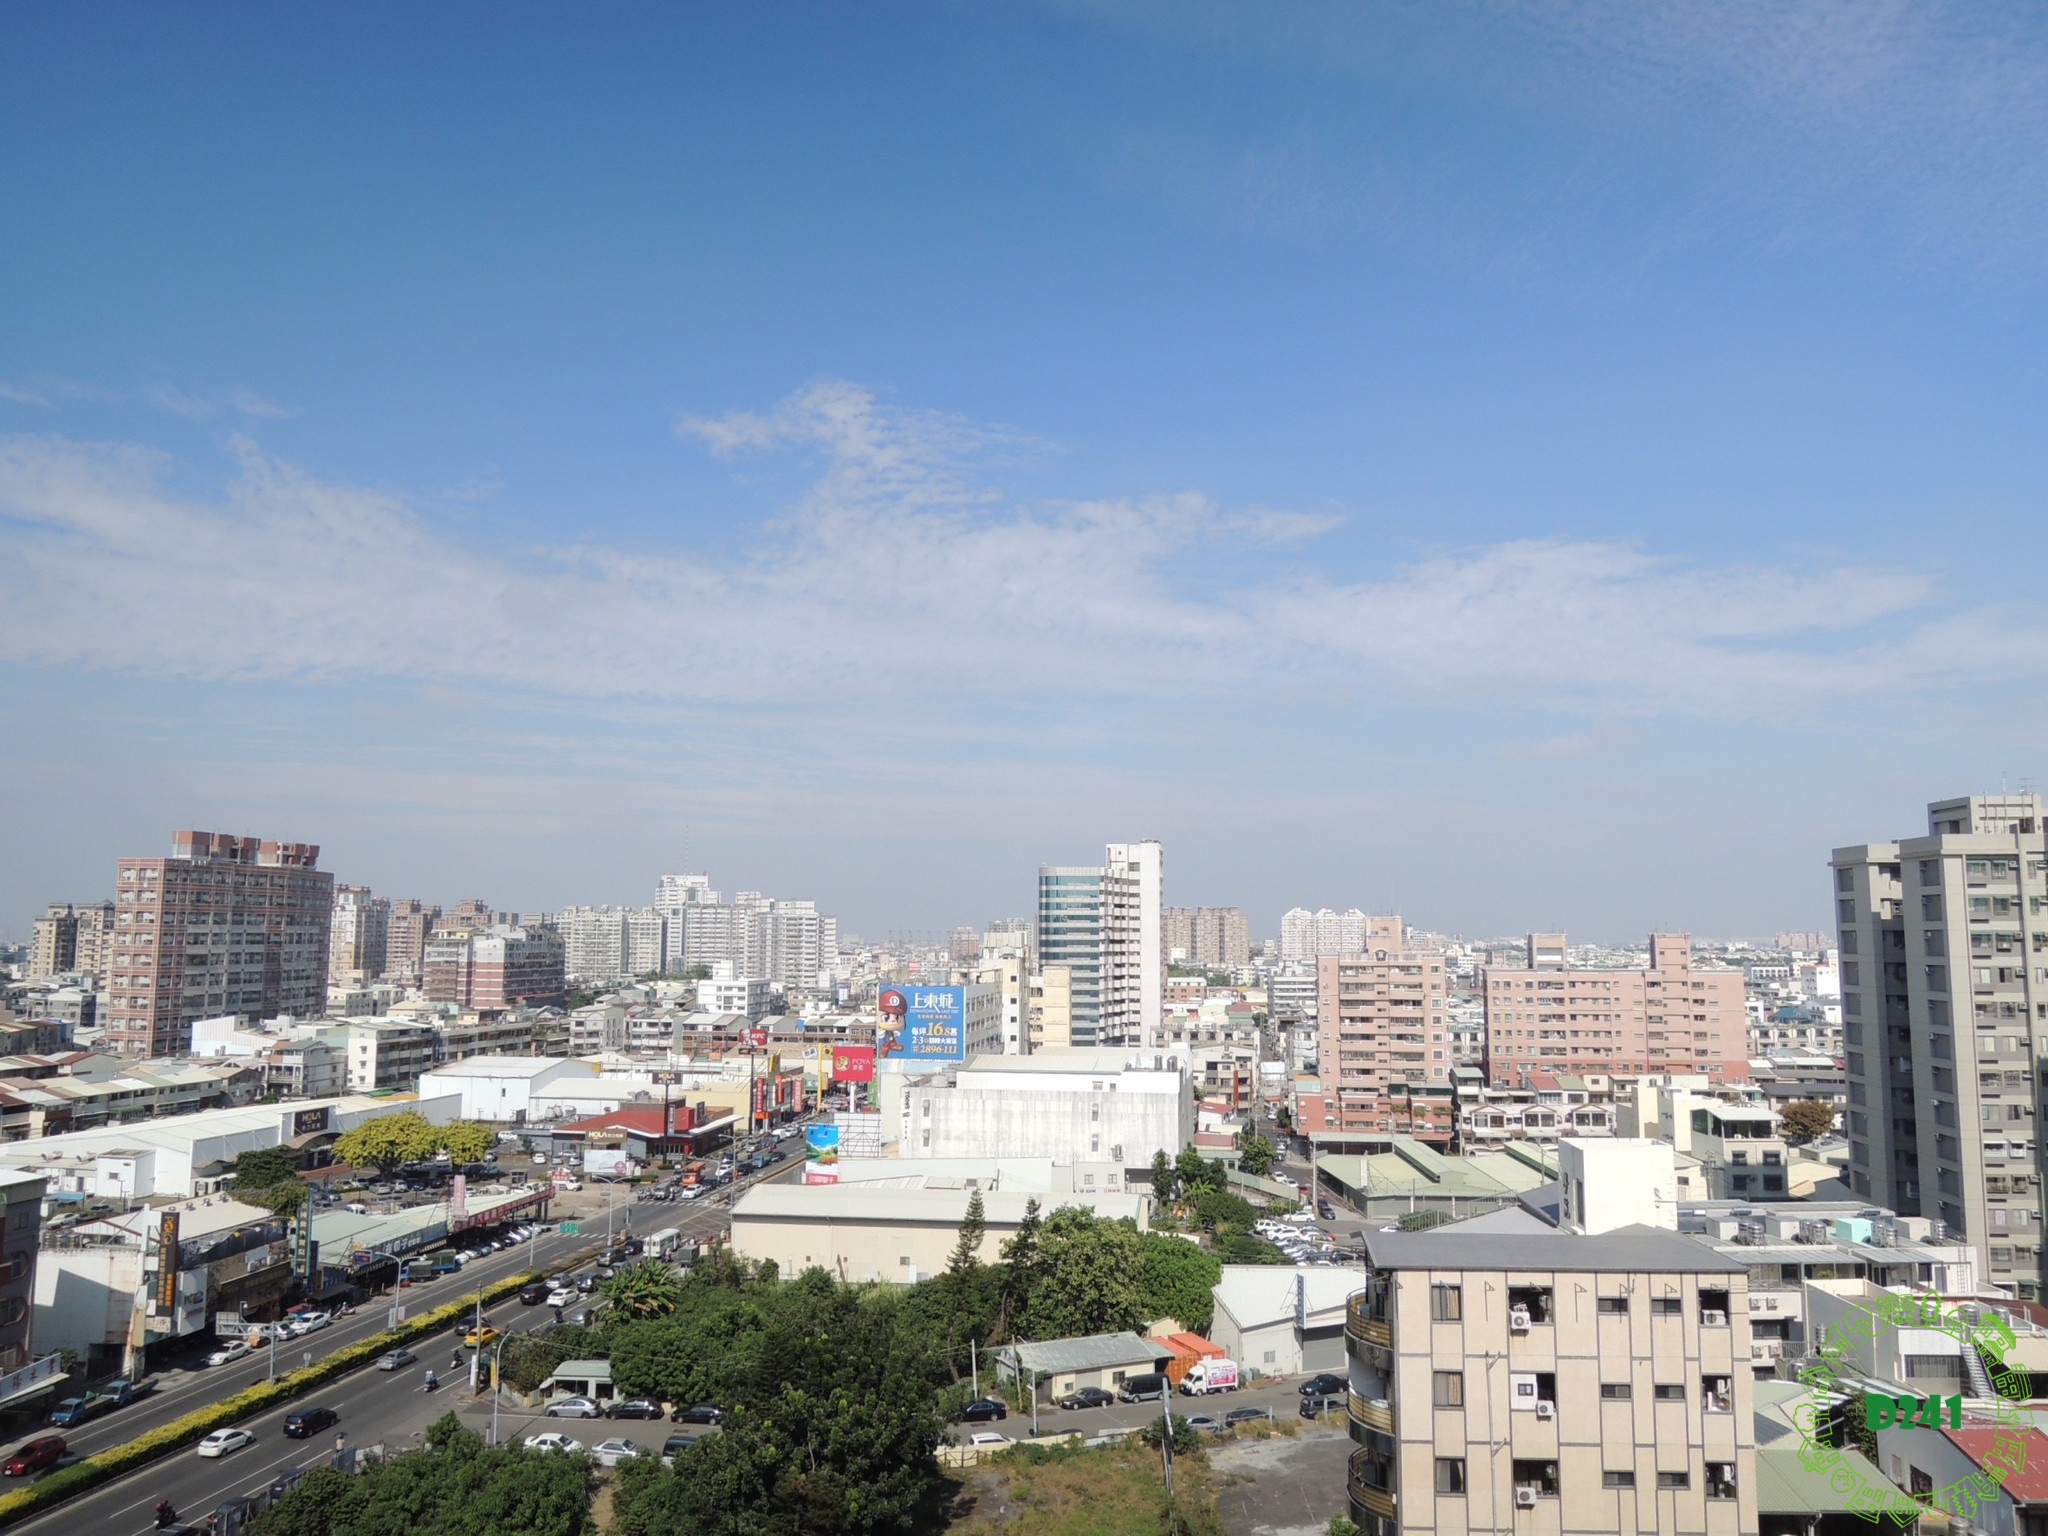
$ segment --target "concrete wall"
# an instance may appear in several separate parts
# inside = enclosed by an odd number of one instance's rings
[[[958,1222],[820,1220],[734,1215],[731,1245],[736,1256],[753,1261],[773,1260],[785,1278],[817,1265],[846,1282],[915,1283],[943,1271],[959,1237]],[[1014,1234],[1016,1225],[988,1221],[979,1257],[987,1264],[999,1260],[1001,1244]]]
[[[141,1283],[141,1251],[136,1248],[108,1246],[72,1249],[44,1249],[38,1257],[35,1276],[33,1331],[34,1350],[43,1355],[62,1348],[72,1349],[89,1362],[104,1362],[110,1353],[117,1357],[124,1346],[136,1291]]]

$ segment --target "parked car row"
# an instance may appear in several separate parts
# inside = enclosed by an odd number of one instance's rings
[[[582,1419],[617,1418],[660,1419],[665,1415],[661,1405],[651,1399],[635,1398],[604,1404],[585,1396],[570,1396],[551,1401],[543,1410],[543,1416]],[[718,1427],[722,1420],[722,1411],[714,1404],[700,1403],[692,1405],[678,1405],[669,1416],[674,1422]]]

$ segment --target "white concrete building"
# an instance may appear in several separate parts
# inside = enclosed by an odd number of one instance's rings
[[[1356,908],[1340,913],[1327,908],[1314,912],[1298,907],[1285,913],[1281,919],[1280,956],[1282,962],[1312,962],[1326,955],[1358,956],[1367,950],[1368,916]]]
[[[730,960],[713,963],[711,977],[697,982],[697,1008],[700,1013],[742,1015],[751,1019],[763,1018],[770,1010],[770,982],[765,976],[737,974]]]
[[[443,1065],[422,1075],[419,1081],[422,1096],[457,1098],[461,1105],[459,1118],[498,1124],[524,1124],[539,1117],[534,1108],[536,1098],[543,1101],[554,1086],[568,1080],[596,1081],[598,1068],[588,1062],[571,1059],[518,1056],[481,1056]]]
[[[1293,1266],[1275,1265],[1225,1265],[1213,1292],[1214,1312],[1208,1336],[1244,1369],[1290,1378],[1345,1369],[1344,1329],[1347,1299],[1360,1287],[1360,1270],[1346,1266]]]
[[[1028,1056],[977,1055],[945,1078],[914,1079],[906,1085],[898,1138],[902,1157],[1046,1156],[1058,1162],[1116,1162],[1133,1171],[1148,1168],[1156,1151],[1174,1157],[1193,1140],[1196,1114],[1186,1063],[1170,1054],[1106,1048],[1041,1051]]]

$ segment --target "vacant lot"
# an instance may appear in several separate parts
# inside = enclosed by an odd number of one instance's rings
[[[1029,1446],[961,1474],[949,1531],[967,1536],[1166,1536],[1225,1536],[1215,1512],[1208,1464],[1202,1455],[1177,1458],[1175,1468],[1177,1524],[1169,1525],[1159,1452],[1140,1448],[1110,1447],[1088,1450]]]

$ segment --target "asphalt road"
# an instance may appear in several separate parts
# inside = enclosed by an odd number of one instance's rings
[[[24,1531],[90,1530],[123,1536],[152,1530],[155,1501],[168,1497],[185,1520],[198,1522],[225,1500],[261,1490],[285,1470],[322,1461],[336,1448],[335,1433],[347,1434],[349,1445],[409,1448],[420,1431],[451,1408],[463,1409],[469,1394],[447,1370],[450,1352],[464,1325],[411,1344],[420,1362],[393,1373],[366,1366],[290,1403],[243,1422],[258,1442],[221,1459],[201,1459],[189,1448],[137,1470],[17,1527]],[[144,1400],[96,1421],[67,1442],[78,1456],[109,1447],[266,1378],[267,1366],[258,1361],[175,1376]],[[550,1273],[566,1268],[573,1257],[604,1243],[602,1217],[584,1220],[578,1236],[550,1233],[535,1241],[531,1266],[526,1245],[467,1264],[460,1274],[396,1293],[411,1313],[445,1305],[489,1282],[533,1268]],[[639,1201],[616,1209],[617,1226],[641,1235],[675,1226],[687,1237],[703,1238],[730,1225],[727,1204]],[[317,1358],[386,1329],[388,1299],[301,1340],[287,1342],[279,1366],[298,1366],[308,1350]],[[283,1438],[281,1423],[293,1410],[319,1406],[335,1407],[342,1422],[310,1442]],[[524,1307],[515,1297],[484,1309],[486,1317],[508,1332],[553,1322],[547,1307]],[[585,1435],[576,1421],[540,1420],[523,1412],[503,1417],[505,1438],[532,1419],[592,1444],[614,1430]],[[464,1413],[481,1427],[488,1426],[488,1398]],[[441,1375],[441,1391],[424,1393],[423,1374],[430,1365]],[[772,1170],[767,1179],[801,1172],[801,1160]],[[658,1446],[668,1427],[649,1423]]]

